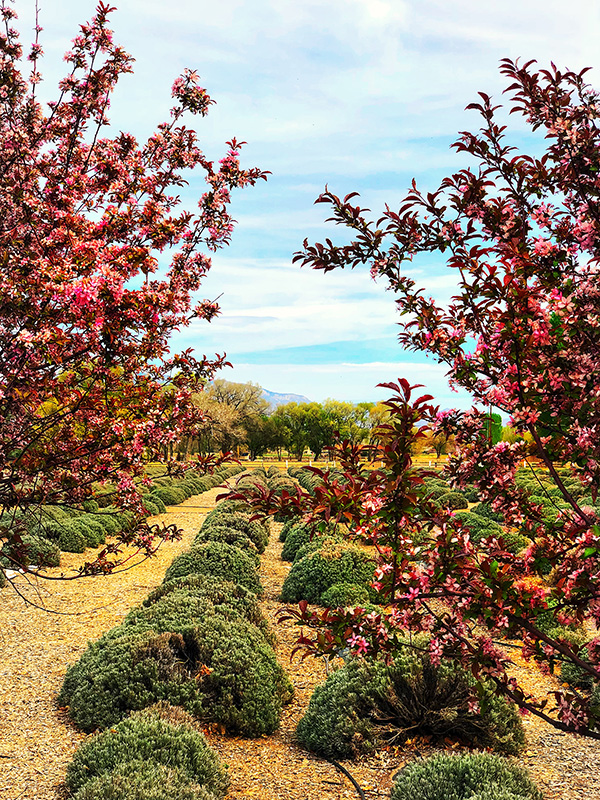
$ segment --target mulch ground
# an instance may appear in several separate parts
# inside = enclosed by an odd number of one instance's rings
[[[117,575],[75,581],[27,583],[23,576],[17,578],[19,589],[43,609],[25,603],[9,586],[0,591],[0,797],[6,800],[57,800],[64,797],[63,781],[65,769],[79,743],[86,737],[72,725],[66,712],[56,707],[55,700],[67,666],[77,660],[88,643],[116,624],[158,584],[175,555],[188,548],[207,510],[212,506],[219,491],[215,489],[170,510],[157,519],[176,523],[185,532],[181,541],[163,545],[156,557]],[[277,625],[279,660],[289,673],[296,692],[293,702],[284,709],[280,729],[271,736],[247,740],[208,732],[209,740],[229,767],[231,782],[229,800],[339,800],[358,796],[348,779],[329,763],[299,748],[294,741],[294,730],[308,703],[314,687],[325,679],[325,666],[321,659],[289,659],[298,630],[289,622]],[[524,719],[529,745],[521,760],[543,790],[545,800],[600,800],[600,742],[560,733],[541,721],[530,717]],[[343,762],[369,798],[388,797],[393,775],[407,762],[436,750],[420,740],[400,749],[379,752],[378,756]],[[274,623],[280,605],[277,598],[290,565],[281,561],[276,525],[261,563],[261,579],[266,589],[263,608]],[[515,671],[531,690],[543,691],[554,679],[538,675],[516,658]],[[81,556],[65,555],[61,569],[47,571],[55,577],[81,563]]]

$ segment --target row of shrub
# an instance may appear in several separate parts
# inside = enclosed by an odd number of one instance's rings
[[[46,505],[28,510],[8,510],[0,515],[0,524],[14,530],[17,526],[21,533],[21,542],[16,553],[16,543],[5,544],[0,552],[0,568],[10,568],[14,563],[11,557],[19,556],[19,562],[28,566],[55,567],[60,565],[61,552],[83,553],[87,547],[93,548],[105,543],[107,537],[132,528],[139,521],[132,512],[120,510],[108,504],[109,493],[99,494],[101,506],[95,498],[85,501],[81,507]],[[178,480],[165,477],[157,477],[148,491],[141,487],[144,492],[142,502],[146,516],[164,513],[167,505],[180,503],[194,494],[200,494],[221,483],[239,472],[244,468],[234,465],[230,467],[222,467],[212,475],[199,477],[194,473]],[[4,584],[4,573],[2,572],[0,586]]]
[[[320,524],[319,530],[296,519],[283,525],[281,536],[284,541],[282,559],[294,562],[282,586],[281,601],[291,603],[303,600],[325,606],[338,606],[377,601],[377,594],[371,587],[376,561],[364,548],[345,540],[341,526]]]
[[[468,671],[447,661],[432,664],[427,637],[404,642],[405,647],[390,665],[378,660],[345,656],[345,665],[330,674],[324,684],[315,689],[306,712],[297,727],[296,738],[307,749],[327,758],[349,758],[370,753],[387,744],[400,744],[418,734],[438,740],[448,737],[479,748],[487,748],[505,755],[516,755],[522,750],[525,740],[522,722],[513,704],[495,694],[492,685],[484,685],[479,695],[479,710],[472,709],[471,697],[475,681]],[[318,529],[292,518],[281,527],[282,559],[293,562],[282,590],[282,599],[289,603],[302,599],[328,606],[366,605],[377,600],[370,587],[374,564],[364,549],[345,542],[343,527],[319,525]],[[541,795],[525,771],[513,766],[507,759],[486,753],[464,756],[441,756],[412,763],[396,776],[392,791],[392,800],[513,800],[541,800]],[[492,529],[494,534],[503,533],[500,525],[488,518],[458,511],[479,521],[482,528]]]
[[[221,504],[205,520],[191,549],[175,558],[165,575],[163,585],[150,594],[141,607],[133,610],[121,624],[90,645],[75,665],[68,669],[58,702],[68,706],[72,717],[84,731],[115,725],[129,712],[142,709],[161,700],[181,707],[200,719],[218,723],[230,731],[252,736],[270,733],[277,727],[282,706],[292,697],[291,684],[277,661],[272,647],[273,637],[258,607],[258,597],[262,591],[257,572],[258,554],[264,550],[268,534],[264,527],[251,521],[249,516]]]

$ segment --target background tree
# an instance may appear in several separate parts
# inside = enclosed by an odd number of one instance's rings
[[[261,387],[251,382],[245,383],[238,383],[216,378],[200,395],[195,398],[197,405],[208,415],[201,434],[202,442],[209,452],[218,449],[226,453],[238,448],[247,441],[249,427],[256,431],[257,420],[266,414],[269,407],[267,401],[263,399]]]
[[[47,503],[79,506],[91,495],[93,482],[109,480],[117,484],[119,504],[136,509],[140,499],[132,479],[143,471],[143,454],[159,457],[165,447],[195,427],[202,418],[191,397],[223,363],[223,358],[197,360],[190,351],[171,356],[169,336],[195,319],[210,320],[219,310],[213,302],[193,300],[211,264],[208,254],[228,243],[234,226],[228,211],[231,190],[267,176],[257,169],[241,170],[238,143],[233,139],[217,167],[202,154],[194,131],[183,123],[184,113],[204,116],[212,102],[193,71],[186,70],[174,83],[171,116],[141,145],[127,132],[107,137],[109,100],[120,76],[131,71],[132,58],[114,42],[106,21],[110,8],[101,2],[92,21],[82,27],[66,57],[69,73],[59,85],[59,98],[44,109],[35,97],[41,48],[38,41],[24,54],[12,24],[15,14],[8,0],[2,0],[0,45],[0,283],[0,505],[4,508],[0,539],[18,545],[20,533],[17,511],[29,513]],[[203,172],[208,185],[194,212],[181,208],[178,197],[185,169]],[[142,547],[151,545],[148,530],[136,538]],[[28,77],[22,73],[25,55],[32,69]],[[110,559],[95,567],[109,570]]]

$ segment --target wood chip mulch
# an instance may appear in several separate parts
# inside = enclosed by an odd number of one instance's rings
[[[67,666],[76,660],[89,642],[120,622],[129,610],[143,600],[150,590],[161,582],[166,569],[176,554],[187,549],[220,490],[215,489],[169,510],[161,518],[184,529],[183,540],[163,545],[156,557],[118,575],[65,582],[38,581],[29,585],[23,575],[17,578],[19,589],[42,609],[27,604],[8,586],[0,591],[0,796],[5,800],[57,800],[64,797],[63,779],[66,767],[79,743],[87,737],[73,726],[66,712],[56,707],[55,699]],[[294,729],[308,703],[314,687],[325,679],[325,665],[321,659],[289,659],[298,630],[289,622],[276,625],[278,658],[291,677],[296,693],[293,702],[284,709],[280,729],[273,735],[250,740],[207,731],[208,738],[230,768],[229,800],[339,800],[358,797],[353,785],[333,765],[301,749],[294,741]],[[545,800],[600,800],[600,742],[559,732],[533,717],[524,718],[529,745],[521,760],[543,791]],[[440,750],[418,740],[403,748],[381,751],[374,757],[342,762],[358,782],[367,798],[388,798],[393,775],[407,762]],[[275,524],[271,540],[261,562],[261,579],[266,590],[262,608],[274,623],[280,605],[278,595],[290,565],[280,560],[279,526]],[[555,679],[539,675],[512,654],[519,679],[531,690],[544,691]],[[81,564],[81,556],[64,555],[62,568],[47,572],[56,576]]]

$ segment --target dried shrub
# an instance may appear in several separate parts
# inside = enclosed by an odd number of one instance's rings
[[[343,667],[328,677],[325,683],[315,689],[306,714],[299,722],[296,733],[300,742],[310,750],[329,757],[351,757],[374,749],[386,742],[399,743],[416,734],[431,736],[435,739],[451,737],[482,747],[489,747],[499,752],[511,754],[518,753],[524,745],[524,733],[520,718],[512,705],[494,694],[492,687],[484,687],[479,714],[468,710],[474,680],[465,670],[446,661],[435,667],[428,656],[404,649],[392,665],[353,658]]]

